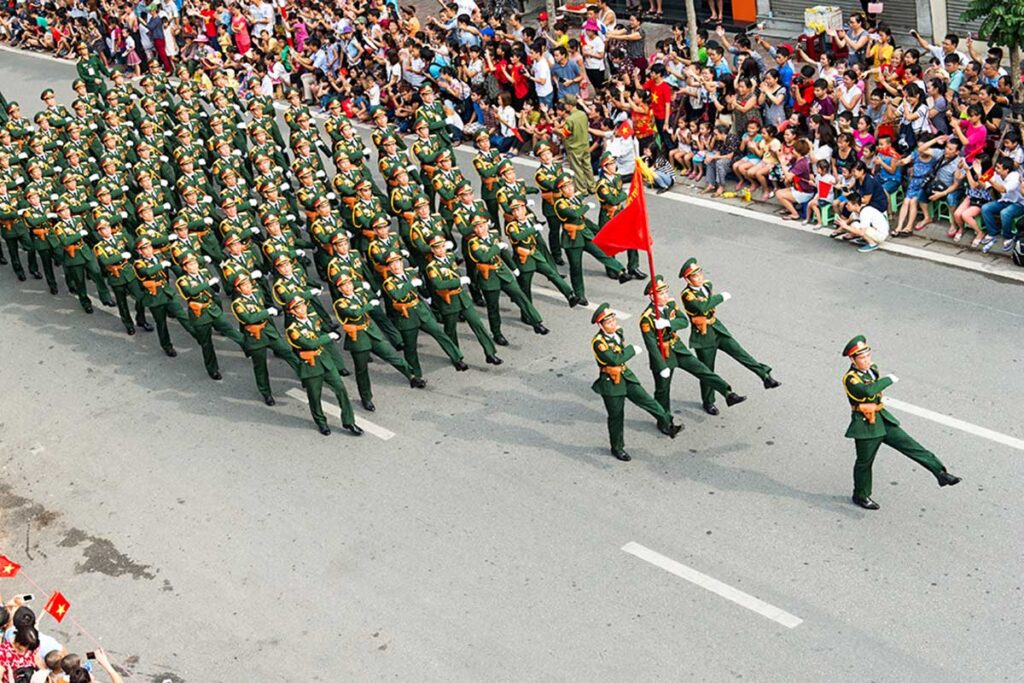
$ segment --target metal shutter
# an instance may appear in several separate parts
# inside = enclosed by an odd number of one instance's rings
[[[970,0],[947,0],[947,33],[955,33],[963,39],[970,32],[975,32],[975,38],[982,21],[970,22],[966,22],[961,19],[961,15],[968,7]],[[961,49],[966,49],[965,43],[961,42]]]
[[[771,0],[771,7],[775,16],[782,18],[803,22],[804,9],[815,4],[838,6],[843,10],[844,23],[851,14],[863,12],[860,2],[856,0],[824,0],[819,3],[814,3],[810,0]],[[885,23],[896,33],[903,32],[917,28],[917,8],[915,0],[888,0],[884,5],[884,10],[880,18]],[[961,4],[966,5],[967,0],[949,0],[950,4]]]

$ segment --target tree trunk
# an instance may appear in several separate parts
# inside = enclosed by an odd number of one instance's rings
[[[1024,94],[1024,88],[1021,84],[1021,53],[1020,48],[1016,46],[1010,49],[1010,75],[1013,88],[1015,104],[1019,104],[1023,102],[1022,94]]]
[[[690,61],[697,62],[698,56],[697,19],[694,0],[685,0],[685,6],[687,17],[687,34],[689,42]]]
[[[550,35],[553,24],[555,19],[556,9],[555,0],[546,0],[546,10],[548,18],[546,24],[546,29]]]

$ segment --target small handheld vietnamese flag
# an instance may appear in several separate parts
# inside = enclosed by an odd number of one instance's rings
[[[823,201],[827,200],[833,189],[833,184],[823,180],[819,180],[817,184],[818,186],[818,199]]]
[[[56,619],[58,623],[63,620],[70,608],[70,604],[66,599],[59,591],[55,591],[51,596],[44,607],[44,610]]]
[[[16,576],[21,569],[21,565],[15,562],[4,555],[0,555],[0,578],[12,578]]]

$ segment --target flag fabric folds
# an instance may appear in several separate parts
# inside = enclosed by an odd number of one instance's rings
[[[593,244],[599,248],[607,255],[611,257],[622,251],[633,249],[649,252],[652,246],[645,201],[642,164],[638,160],[634,171],[627,198],[621,210],[612,217],[598,232],[593,240]]]

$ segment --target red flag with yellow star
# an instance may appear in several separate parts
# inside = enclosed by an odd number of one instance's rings
[[[22,566],[4,555],[0,555],[0,578],[11,578],[16,577]]]
[[[58,623],[63,620],[70,608],[70,604],[64,596],[59,591],[55,591],[51,596],[44,607],[44,610],[56,619]]]

